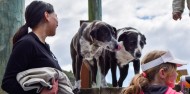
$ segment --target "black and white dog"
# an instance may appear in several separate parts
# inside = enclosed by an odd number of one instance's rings
[[[141,52],[143,48],[146,43],[146,39],[144,35],[140,33],[137,29],[131,27],[127,27],[125,28],[119,29],[118,32],[117,36],[117,40],[121,48],[120,50],[115,52],[111,52],[107,50],[104,50],[102,54],[102,56],[105,60],[104,61],[105,66],[101,66],[102,71],[101,71],[104,76],[108,73],[108,72],[111,67],[112,79],[112,83],[113,87],[120,86],[118,87],[122,87],[123,82],[128,74],[129,64],[131,62],[133,62],[134,70],[135,74],[139,73],[140,69],[140,62],[139,58],[141,57]],[[120,72],[120,77],[118,81],[117,82],[116,69],[118,65]]]
[[[80,74],[81,70],[81,66],[83,61],[87,61],[91,72],[92,83],[92,87],[96,87],[96,76],[98,68],[100,73],[99,61],[100,63],[104,59],[99,56],[102,54],[103,49],[106,49],[110,51],[114,51],[118,49],[118,44],[116,38],[116,32],[117,32],[116,28],[104,22],[100,21],[94,21],[90,23],[86,23],[84,22],[79,29],[79,30],[75,35],[72,40],[70,46],[71,55],[72,59],[73,72],[76,80],[75,85],[74,87],[78,89],[81,88]]]

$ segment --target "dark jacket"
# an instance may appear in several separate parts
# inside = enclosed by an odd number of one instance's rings
[[[182,94],[178,92],[177,92],[170,87],[166,86],[158,85],[153,85],[149,86],[149,88],[145,90],[142,90],[144,91],[140,93],[142,94]]]
[[[47,44],[42,43],[36,35],[32,32],[26,35],[17,42],[13,47],[13,49],[8,62],[5,72],[2,82],[2,86],[1,86],[3,90],[10,94],[36,94],[35,91],[32,90],[27,92],[23,90],[19,84],[16,80],[16,76],[18,73],[28,69],[35,68],[46,67],[50,67],[55,68],[61,71],[61,69],[56,58],[50,50],[49,45]]]

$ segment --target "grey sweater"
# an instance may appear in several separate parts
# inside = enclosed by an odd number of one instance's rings
[[[58,94],[75,94],[72,91],[72,86],[69,79],[68,78],[64,73],[54,68],[47,67],[44,67],[40,68],[35,68],[24,71],[17,74],[17,80],[21,86],[25,91],[27,91],[35,89],[37,94],[38,93],[44,88],[42,87],[46,87],[51,89],[52,88],[51,81],[53,79],[57,79],[58,81]]]
[[[185,6],[185,0],[173,0],[172,6],[173,10],[173,14],[175,12],[178,12],[183,13]],[[190,11],[190,0],[186,0],[187,6]]]

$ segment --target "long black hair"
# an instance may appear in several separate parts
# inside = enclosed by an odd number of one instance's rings
[[[28,34],[28,27],[33,28],[35,28],[38,24],[44,17],[44,12],[53,13],[54,11],[54,9],[52,5],[48,3],[41,1],[33,1],[33,2],[29,4],[26,8],[25,13],[25,17],[26,23],[18,29],[18,30],[13,37],[13,45],[20,39],[27,34]]]

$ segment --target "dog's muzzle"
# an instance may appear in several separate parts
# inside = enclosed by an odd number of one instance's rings
[[[137,51],[134,56],[136,57],[134,58],[140,58],[141,56],[141,52],[139,51]]]
[[[117,51],[121,49],[121,47],[118,43],[114,43],[114,44],[106,46],[106,50],[107,49],[113,52],[113,51]]]

